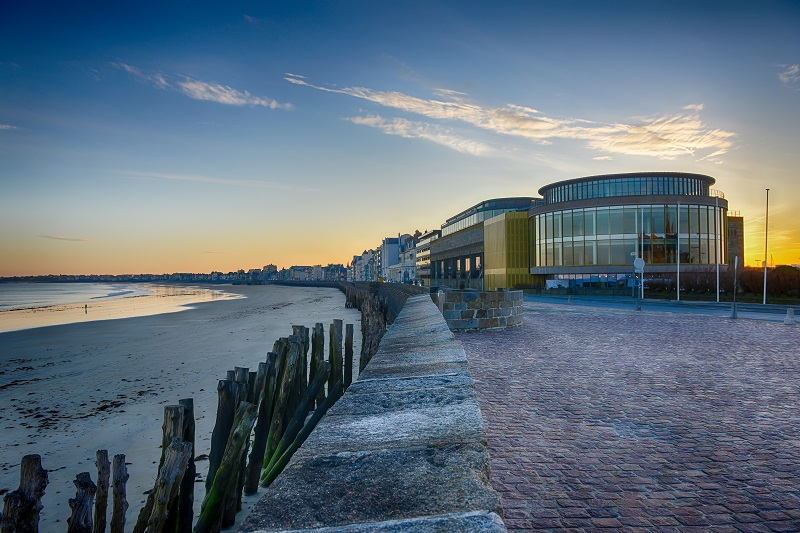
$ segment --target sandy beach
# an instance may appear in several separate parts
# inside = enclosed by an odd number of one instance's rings
[[[144,284],[136,284],[151,293],[130,297],[108,298],[94,298],[79,302],[69,304],[0,311],[0,333],[15,331],[37,327],[154,315],[183,311],[192,304],[211,301],[240,298],[237,294],[223,290],[218,286],[199,287],[195,286]]]
[[[88,471],[96,481],[95,451],[106,448],[110,455],[124,453],[129,464],[127,531],[131,528],[155,478],[160,449],[163,407],[184,398],[194,398],[197,429],[196,455],[208,454],[217,405],[216,382],[236,365],[256,369],[277,338],[290,335],[292,325],[312,326],[319,321],[328,326],[336,317],[354,325],[356,332],[360,332],[360,312],[344,307],[344,295],[335,289],[270,286],[236,286],[223,289],[246,297],[193,304],[190,310],[115,320],[102,320],[0,333],[0,449],[0,491],[15,490],[19,482],[19,463],[24,454],[40,454],[50,479],[43,502],[40,531],[64,531],[70,511],[67,501],[75,493],[72,481],[79,472]],[[204,494],[204,483],[196,482],[196,513]],[[204,481],[208,461],[199,461],[198,471]],[[360,334],[356,333],[354,352],[360,353]],[[257,495],[245,502],[246,507],[257,499]]]

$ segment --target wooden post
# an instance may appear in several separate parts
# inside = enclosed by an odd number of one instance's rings
[[[343,321],[335,318],[329,329],[329,361],[331,368],[331,373],[328,379],[328,387],[329,395],[335,384],[343,379],[342,337]]]
[[[113,465],[113,509],[110,527],[110,533],[124,533],[125,517],[129,505],[126,499],[126,483],[129,478],[126,467],[124,454],[118,454],[114,456]]]
[[[317,408],[298,434],[282,455],[275,461],[270,469],[266,471],[262,480],[262,486],[269,486],[286,465],[291,457],[307,438],[327,411],[343,393],[343,386],[341,381],[336,383],[329,393],[324,402]]]
[[[257,373],[256,381],[254,389],[254,395],[255,401],[250,403],[257,403],[263,395],[263,388],[265,384],[267,375],[268,367],[267,362],[259,362]]]
[[[330,372],[330,365],[323,361],[318,371],[302,399],[300,404],[294,413],[277,447],[265,469],[267,473],[286,450],[289,444],[294,440],[306,421],[307,416],[315,401],[318,390],[324,388]]]
[[[92,515],[92,506],[96,490],[96,486],[92,481],[89,472],[83,472],[78,474],[73,482],[77,489],[75,498],[68,500],[69,507],[72,509],[72,515],[67,519],[68,527],[68,533],[91,533],[93,524]]]
[[[98,470],[97,483],[97,488],[94,512],[94,522],[93,533],[104,533],[106,528],[107,520],[107,508],[111,465],[108,456],[108,450],[98,450],[96,453],[96,465]]]
[[[179,404],[184,408],[184,413],[183,442],[191,444],[191,451],[190,455],[180,488],[177,510],[177,527],[172,530],[181,533],[190,533],[192,528],[193,519],[194,489],[196,474],[196,465],[194,460],[195,452],[195,429],[194,406],[192,398],[188,398],[179,400]]]
[[[316,323],[312,332],[311,341],[312,348],[310,366],[310,374],[309,379],[313,380],[318,368],[319,368],[322,361],[324,361],[324,327],[322,323]],[[315,403],[317,407],[325,400],[325,392],[324,387],[319,392]]]
[[[254,395],[256,383],[257,375],[257,371],[249,371],[248,379],[247,384],[248,382],[248,390],[246,402],[247,401],[250,403],[254,403]]]
[[[218,532],[221,526],[222,514],[225,494],[240,466],[242,456],[244,452],[244,442],[250,434],[257,414],[257,406],[244,402],[238,406],[234,422],[234,427],[224,453],[223,460],[211,488],[207,493],[202,503],[198,521],[194,529],[194,533],[203,533]]]
[[[265,453],[268,434],[271,421],[272,410],[274,403],[274,396],[278,371],[278,354],[271,352],[267,354],[266,369],[266,376],[259,404],[259,408],[247,470],[247,474],[245,486],[245,494],[253,494],[257,492],[259,479]]]
[[[173,405],[164,407],[164,418],[162,438],[162,452],[159,464],[158,470],[160,473],[165,461],[167,450],[172,443],[174,439],[182,440],[184,432],[184,408],[180,405]],[[145,504],[140,512],[133,530],[134,533],[144,533],[147,529],[149,521],[157,502],[155,500],[157,491],[155,489],[148,494]]]
[[[154,500],[152,511],[147,522],[146,532],[153,532],[170,531],[165,526],[170,513],[170,509],[174,509],[180,486],[185,474],[187,466],[193,452],[191,443],[183,441],[179,438],[175,438],[165,450],[163,463],[161,467],[153,490]]]
[[[41,456],[34,454],[23,456],[20,467],[20,483],[18,489],[7,494],[4,498],[3,514],[0,518],[0,532],[5,533],[25,533],[38,531],[39,515],[42,508],[41,499],[45,492],[48,482],[47,470],[43,469],[41,465]]]
[[[226,374],[226,379],[231,381],[235,381],[235,379],[236,375],[235,370],[228,370]]]
[[[232,426],[235,410],[233,381],[228,379],[218,381],[218,405],[216,417],[216,422],[212,434],[210,451],[209,456],[209,467],[206,479],[206,490],[210,489],[217,469],[219,468]]]
[[[353,324],[346,324],[345,333],[344,371],[344,380],[343,382],[345,389],[353,382],[353,359],[354,355],[353,348],[353,340],[354,328]]]
[[[293,335],[298,337],[302,344],[300,364],[301,367],[297,377],[297,382],[300,388],[299,393],[302,398],[308,386],[309,381],[308,376],[308,370],[307,357],[309,346],[309,334],[308,329],[304,326],[292,325]]]
[[[289,392],[288,401],[284,415],[283,427],[286,427],[294,413],[294,411],[300,403],[304,392],[301,392],[303,388],[301,381],[303,349],[302,341],[301,337],[294,335],[289,336],[290,350],[290,355],[295,352],[297,353],[297,359],[292,359],[296,367],[294,371],[294,379],[290,387]]]
[[[267,442],[264,462],[268,462],[272,455],[283,433],[284,427],[284,420],[289,398],[289,392],[294,382],[295,375],[298,365],[299,351],[297,342],[290,345],[288,357],[283,365],[282,379],[279,387],[279,391],[275,402]]]
[[[244,479],[246,464],[246,455],[249,448],[249,434],[244,441],[244,455],[242,455],[240,469],[229,487],[224,506],[222,523],[222,527],[226,528],[234,524],[236,512],[241,509],[241,496]],[[235,367],[236,382],[234,384],[235,403],[237,406],[242,403],[252,403],[247,401],[249,388],[248,384],[250,375],[249,368],[243,367]]]

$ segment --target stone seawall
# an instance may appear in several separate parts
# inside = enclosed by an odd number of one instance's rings
[[[326,416],[240,526],[240,532],[306,530],[320,528],[333,532],[356,531],[421,531],[490,532],[504,531],[500,498],[490,485],[486,441],[481,416],[464,352],[428,295],[410,296],[393,324],[388,327],[378,350],[365,370]]]
[[[466,291],[449,291],[443,293],[442,313],[450,329],[454,331],[465,331],[491,329],[501,329],[519,326],[523,323],[524,304],[522,291],[494,291],[488,292]]]

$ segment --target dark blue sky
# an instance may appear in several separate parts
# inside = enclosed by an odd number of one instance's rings
[[[800,233],[790,211],[800,192],[797,175],[800,113],[800,5],[796,2],[643,2],[233,2],[211,8],[193,3],[14,3],[3,7],[0,19],[0,194],[0,251],[5,258],[0,275],[48,272],[209,271],[276,264],[344,262],[389,235],[437,227],[449,216],[486,198],[534,194],[546,183],[585,175],[663,169],[709,174],[746,221],[748,263],[763,255],[764,187],[771,187],[770,236],[777,262],[798,262]]]

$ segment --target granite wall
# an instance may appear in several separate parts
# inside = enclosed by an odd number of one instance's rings
[[[503,329],[523,325],[523,291],[501,291],[488,292],[468,291],[450,291],[434,295],[435,300],[443,298],[439,305],[446,323],[452,331],[468,331],[490,329]]]

